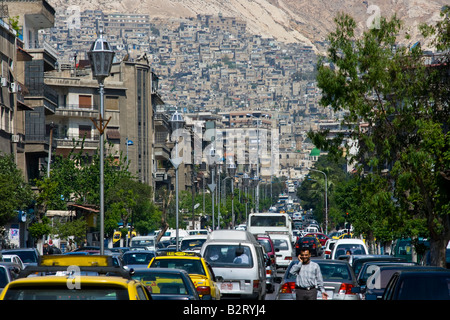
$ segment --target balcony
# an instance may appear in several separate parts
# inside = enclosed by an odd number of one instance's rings
[[[44,106],[46,114],[54,114],[56,110],[58,103],[58,97],[56,91],[48,85],[41,83],[34,84],[28,83],[27,86],[29,94],[24,97],[24,102],[28,105],[33,107]]]
[[[74,148],[77,144],[81,147],[84,139],[84,148],[87,149],[96,149],[99,147],[99,143],[100,139],[99,134],[94,134],[93,136],[84,138],[79,136],[80,135],[74,134],[76,135],[69,135],[59,136],[55,137],[57,148],[63,148],[65,149],[70,148]]]
[[[70,105],[60,106],[56,109],[55,115],[59,116],[68,117],[75,118],[73,117],[82,118],[97,118],[98,116],[99,111],[98,110],[98,106],[94,105],[93,105],[68,104]]]

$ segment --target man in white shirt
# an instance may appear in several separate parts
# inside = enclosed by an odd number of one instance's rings
[[[321,292],[323,300],[327,300],[328,296],[324,288],[323,279],[319,265],[311,260],[311,254],[309,248],[302,248],[298,257],[299,263],[291,267],[290,273],[296,275],[296,284],[295,288],[297,300],[317,300],[317,293],[318,289]]]

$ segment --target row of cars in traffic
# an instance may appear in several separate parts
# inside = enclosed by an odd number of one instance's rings
[[[104,255],[100,255],[97,247],[84,247],[68,253],[40,256],[35,249],[20,249],[1,252],[6,257],[6,253],[20,255],[25,263],[25,267],[7,271],[11,278],[2,283],[0,300],[29,300],[48,299],[91,300],[219,300],[225,297],[231,298],[236,297],[264,300],[267,292],[274,289],[275,259],[276,250],[270,237],[256,237],[247,231],[225,230],[217,230],[205,237],[186,237],[180,247],[185,251],[148,250],[146,246],[118,253],[111,249],[105,249]]]
[[[289,271],[296,262],[297,250],[302,246],[313,248],[313,244],[302,242],[304,238],[318,238],[310,236],[299,238],[294,247],[286,234],[267,234],[253,235],[247,231],[217,230],[205,236],[185,237],[180,245],[181,251],[157,251],[144,247],[118,253],[110,249],[105,250],[106,255],[100,256],[97,248],[86,247],[67,254],[39,256],[35,248],[2,252],[3,257],[19,255],[26,268],[19,267],[13,262],[0,262],[0,266],[8,266],[9,280],[0,280],[1,299],[20,300],[36,299],[111,300],[149,300],[220,300],[226,298],[262,299],[277,288],[276,300],[295,300],[295,280]],[[321,269],[326,291],[330,300],[421,299],[449,299],[450,273],[447,269],[420,266],[405,259],[386,255],[369,255],[364,242],[358,239],[340,239],[335,242],[329,259],[314,259]],[[285,271],[283,277],[278,277],[276,272],[281,269]]]

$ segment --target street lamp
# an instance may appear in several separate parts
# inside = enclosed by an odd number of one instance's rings
[[[228,171],[229,175],[231,178],[231,192],[232,210],[232,226],[234,229],[235,225],[234,206],[234,179],[236,171],[236,166],[232,158],[228,158],[232,161],[228,166]]]
[[[244,173],[242,177],[242,184],[246,193],[245,192],[246,196],[246,223],[249,223],[247,222],[248,216],[248,187],[250,179],[249,175],[246,173]]]
[[[90,49],[87,53],[91,65],[92,77],[96,79],[99,83],[100,101],[100,126],[93,120],[94,124],[100,132],[100,212],[100,254],[104,255],[104,135],[104,131],[109,121],[109,119],[103,126],[104,112],[104,79],[110,75],[111,68],[115,52],[111,50],[110,45],[103,36],[103,31],[100,29],[99,38],[93,42]]]
[[[179,199],[178,201],[179,196],[178,169],[181,163],[182,159],[178,153],[178,131],[174,138],[173,133],[182,128],[184,124],[184,120],[182,115],[176,110],[172,116],[170,121],[172,128],[172,139],[175,139],[175,158],[171,159],[170,160],[175,168],[176,178],[175,186],[176,190],[176,251],[179,251]]]
[[[315,169],[309,168],[309,170],[318,172],[323,174],[325,178],[325,234],[328,234],[328,213],[327,196],[327,176],[325,172]]]

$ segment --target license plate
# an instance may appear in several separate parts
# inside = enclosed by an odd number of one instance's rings
[[[334,293],[335,292],[326,290],[325,292],[326,292],[328,296],[328,300],[332,300],[333,298]],[[317,295],[318,299],[322,299],[322,294],[319,290],[317,293]]]
[[[238,291],[240,288],[239,282],[222,282],[221,285],[221,290],[224,291]]]

